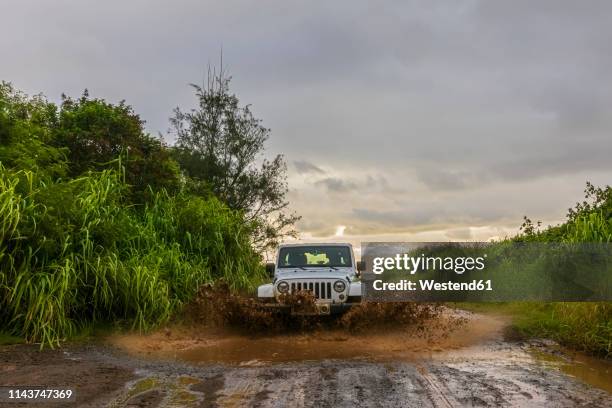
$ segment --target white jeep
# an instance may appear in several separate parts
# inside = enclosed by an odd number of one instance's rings
[[[363,269],[363,262],[356,262],[351,244],[342,243],[309,244],[284,244],[279,247],[275,263],[268,263],[265,268],[273,279],[272,283],[261,285],[258,289],[258,299],[266,306],[271,308],[288,309],[293,314],[319,314],[324,315],[340,313],[361,302],[361,283],[359,279],[360,273]],[[306,313],[297,310],[283,302],[287,295],[308,291],[315,297],[315,309]]]

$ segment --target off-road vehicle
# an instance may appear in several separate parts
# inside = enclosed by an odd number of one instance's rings
[[[272,283],[262,285],[258,289],[258,297],[264,306],[289,311],[293,314],[318,314],[323,315],[340,313],[361,302],[361,283],[358,279],[363,268],[362,262],[356,262],[351,244],[344,243],[330,243],[314,244],[307,244],[286,244],[280,245],[276,257],[276,262],[267,264],[266,269],[272,278]],[[308,292],[314,297],[314,307],[305,310],[287,301],[292,295]]]

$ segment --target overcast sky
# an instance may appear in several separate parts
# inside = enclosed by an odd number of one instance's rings
[[[149,131],[167,135],[168,119],[174,107],[191,108],[195,101],[188,83],[202,81],[208,64],[216,64],[223,47],[224,63],[233,77],[232,89],[271,130],[268,154],[284,153],[288,162],[291,205],[303,218],[298,226],[304,238],[353,240],[450,240],[483,239],[515,233],[524,214],[553,223],[561,221],[568,207],[581,198],[586,180],[609,185],[612,174],[612,1],[330,1],[169,1],[2,0],[0,32],[0,77],[28,93],[42,93],[57,101],[62,92],[76,97],[87,87],[91,95],[117,101],[124,99],[146,120]]]

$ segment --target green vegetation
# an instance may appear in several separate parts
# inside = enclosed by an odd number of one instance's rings
[[[584,303],[558,303],[535,305],[520,305],[515,324],[518,330],[529,336],[538,336],[551,338],[565,345],[581,350],[608,357],[612,356],[612,306],[610,302]],[[568,242],[572,243],[595,242],[612,243],[612,186],[596,187],[588,182],[585,191],[585,200],[568,210],[567,221],[561,225],[548,227],[542,230],[538,228],[539,222],[535,225],[526,216],[522,227],[523,233],[515,239],[530,242]]]
[[[10,335],[2,332],[0,332],[0,346],[5,345],[20,344],[24,342],[22,338],[15,336]]]
[[[612,302],[558,302],[552,303],[530,302],[512,302],[510,303],[478,303],[462,304],[461,306],[472,310],[499,312],[513,316],[513,325],[520,335],[527,337],[535,337],[550,338],[568,347],[605,357],[612,357]],[[524,242],[610,243],[612,239],[612,187],[598,188],[587,182],[584,201],[568,211],[566,223],[541,229],[540,222],[534,223],[526,216],[520,233],[513,241]]]
[[[164,321],[186,302],[192,299],[201,284],[224,278],[234,290],[252,289],[264,276],[260,255],[254,250],[253,239],[260,226],[257,220],[246,217],[243,211],[233,209],[214,194],[212,186],[198,191],[191,187],[196,183],[182,172],[169,147],[144,132],[142,122],[129,106],[122,103],[115,105],[83,95],[77,102],[65,97],[60,107],[39,96],[30,98],[14,90],[10,84],[2,83],[0,87],[0,328],[5,336],[15,336],[50,346],[98,323],[116,322],[142,330]]]

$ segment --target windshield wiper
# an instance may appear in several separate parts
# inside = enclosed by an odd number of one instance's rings
[[[339,270],[335,267],[330,265],[329,268],[333,269],[334,270]]]

